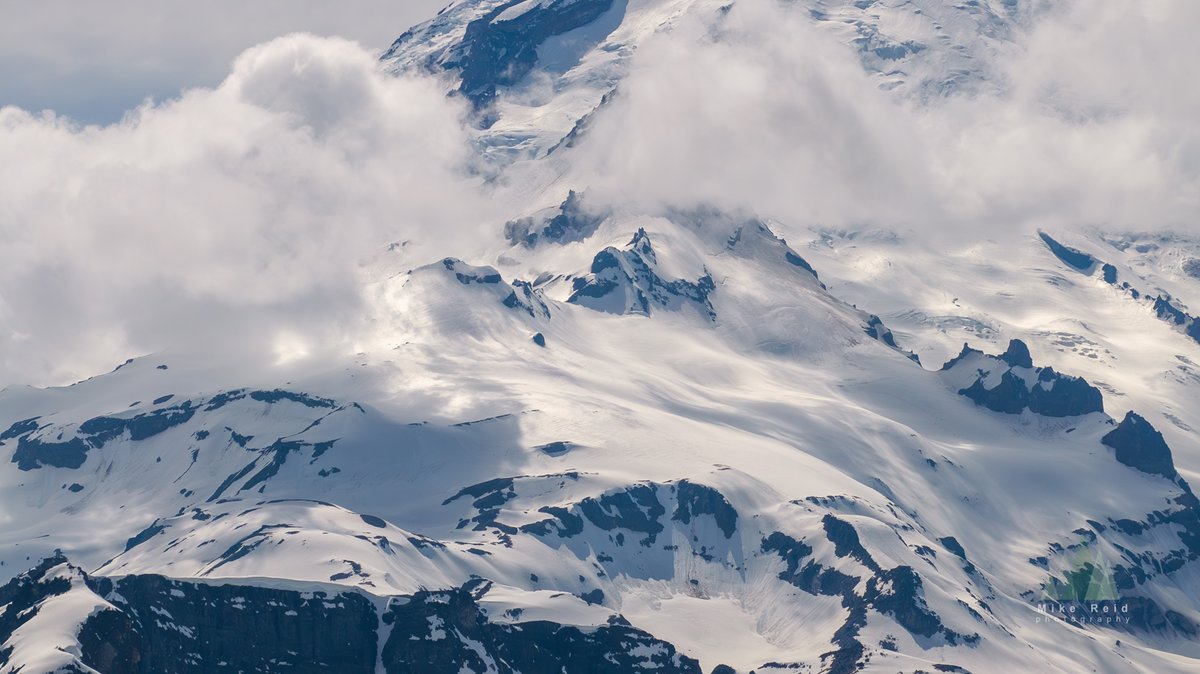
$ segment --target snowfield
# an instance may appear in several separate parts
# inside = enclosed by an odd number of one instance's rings
[[[402,36],[382,58],[386,69],[430,69],[478,108],[477,142],[491,181],[528,197],[506,225],[506,244],[482,257],[416,259],[402,248],[383,251],[363,270],[373,326],[343,358],[241,365],[195,350],[140,355],[108,373],[62,388],[7,387],[0,394],[0,674],[66,672],[781,672],[1195,672],[1200,665],[1200,435],[1200,237],[1073,227],[971,240],[865,226],[853,231],[698,204],[656,209],[608,201],[573,180],[573,146],[604,113],[642,41],[687,17],[731,11],[706,0],[461,0]],[[851,49],[881,89],[923,105],[995,84],[991,67],[1025,17],[1013,1],[805,2],[800,9]]]

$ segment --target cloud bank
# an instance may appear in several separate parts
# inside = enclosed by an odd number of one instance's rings
[[[115,359],[169,347],[209,346],[244,353],[269,353],[281,335],[299,335],[318,343],[353,330],[360,314],[358,262],[391,241],[410,239],[436,247],[472,230],[486,205],[467,169],[471,156],[461,108],[433,81],[382,75],[373,56],[349,41],[292,34],[246,51],[220,87],[187,91],[176,101],[140,107],[117,126],[79,128],[63,118],[34,115],[13,107],[0,109],[0,276],[0,382],[59,383],[111,368]]]
[[[63,118],[0,108],[0,383],[64,383],[105,370],[129,356],[165,349],[198,348],[258,360],[328,346],[347,347],[364,328],[363,263],[391,242],[412,240],[405,253],[416,264],[449,254],[479,262],[522,194],[497,192],[472,175],[472,134],[465,109],[432,80],[382,75],[374,57],[349,41],[293,35],[245,51],[219,87],[190,90],[174,101],[145,105],[110,127],[80,127]],[[996,78],[979,91],[923,100],[882,91],[852,48],[796,10],[770,2],[738,2],[717,23],[693,18],[641,45],[619,96],[598,116],[581,143],[566,154],[565,186],[590,189],[589,200],[645,209],[703,204],[754,211],[795,226],[895,228],[938,246],[1015,236],[1037,227],[1099,227],[1130,230],[1200,231],[1200,90],[1191,84],[1200,46],[1189,33],[1200,21],[1200,4],[1189,0],[1023,3],[1025,31],[989,65]]]
[[[716,22],[692,20],[644,45],[610,110],[598,120],[578,156],[577,177],[616,202],[685,204],[704,201],[724,207],[749,209],[795,224],[846,227],[874,226],[952,238],[999,238],[1041,227],[1099,226],[1120,229],[1200,230],[1200,90],[1191,84],[1200,44],[1188,35],[1200,21],[1200,4],[1183,0],[1118,0],[1111,2],[1025,3],[1015,42],[995,55],[995,78],[979,90],[924,101],[881,90],[875,77],[862,69],[856,53],[831,32],[817,28],[803,10],[773,3],[737,3]]]

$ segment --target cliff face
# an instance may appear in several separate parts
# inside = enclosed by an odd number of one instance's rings
[[[7,607],[0,616],[0,664],[4,671],[124,674],[238,672],[312,674],[356,674],[428,672],[487,671],[555,674],[564,671],[622,672],[640,670],[685,674],[701,672],[696,661],[678,654],[675,647],[629,625],[621,616],[610,615],[604,624],[568,625],[546,620],[519,621],[520,612],[508,612],[504,622],[492,622],[478,601],[492,586],[481,580],[462,588],[383,598],[325,587],[287,589],[180,581],[154,575],[132,575],[119,578],[91,577],[57,555],[0,588]],[[61,662],[25,661],[21,646],[55,639]]]

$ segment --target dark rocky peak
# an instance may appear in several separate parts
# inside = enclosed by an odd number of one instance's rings
[[[659,273],[657,254],[645,229],[639,229],[624,248],[607,247],[594,257],[588,273],[574,278],[568,302],[606,313],[650,316],[655,309],[676,310],[688,305],[710,320],[716,320],[716,315],[709,298],[716,287],[712,277],[706,273],[694,282],[681,279],[666,279]]]
[[[1101,439],[1103,444],[1114,449],[1117,461],[1140,471],[1169,478],[1175,478],[1177,474],[1174,465],[1171,451],[1160,432],[1141,416],[1130,410],[1116,428]]]
[[[652,246],[649,236],[644,228],[639,228],[630,241],[628,245],[628,249],[637,253],[647,260],[656,261],[656,255]]]
[[[495,98],[499,88],[516,84],[534,69],[538,62],[538,50],[547,40],[590,24],[613,8],[615,0],[552,0],[537,2],[522,0],[509,0],[495,5],[487,12],[467,25],[461,41],[442,54],[434,56],[435,62],[426,65],[456,71],[462,79],[458,92],[471,101],[476,109],[486,108]],[[412,39],[407,35],[400,37],[385,56],[385,60],[403,48]],[[598,44],[605,35],[592,36],[593,44]],[[615,29],[617,22],[607,30]]]
[[[609,216],[607,210],[595,211],[587,209],[583,195],[571,189],[565,200],[559,206],[541,211],[534,215],[510,221],[504,225],[504,237],[512,244],[532,248],[543,242],[563,244],[585,240],[593,234],[601,223]]]
[[[1081,378],[1058,373],[1052,367],[1036,367],[1028,348],[1022,341],[1013,339],[1005,352],[997,356],[989,355],[965,345],[961,353],[942,366],[941,371],[958,392],[976,403],[993,411],[1009,414],[1019,414],[1026,411],[1050,417],[1068,417],[1103,411],[1103,400],[1101,391]]]
[[[1034,368],[1032,357],[1027,345],[1022,341],[1018,339],[1012,339],[1006,350],[999,358],[1013,367]]]

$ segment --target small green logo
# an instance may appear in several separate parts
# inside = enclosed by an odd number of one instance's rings
[[[1053,576],[1043,587],[1043,595],[1046,600],[1058,602],[1081,602],[1114,601],[1120,600],[1111,568],[1103,556],[1085,546],[1076,549],[1070,564],[1063,572],[1063,580]]]

